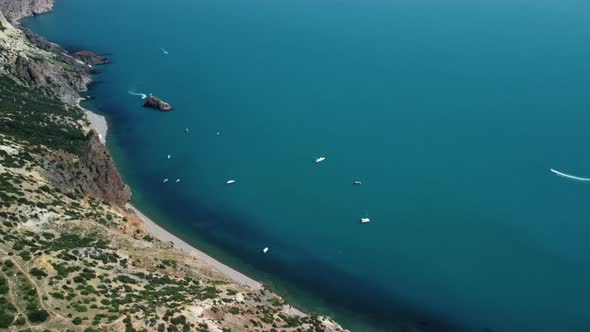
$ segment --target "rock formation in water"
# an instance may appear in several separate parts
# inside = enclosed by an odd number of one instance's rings
[[[144,103],[144,107],[153,108],[162,111],[168,111],[172,110],[172,109],[171,105],[158,98],[153,96],[149,96]]]
[[[28,16],[36,15],[48,12],[52,10],[54,5],[54,0],[0,0],[0,10],[9,21],[17,23],[21,19]]]
[[[89,65],[93,66],[97,65],[106,64],[110,63],[110,61],[107,57],[94,54],[94,53],[87,51],[81,51],[74,53],[74,57]]]

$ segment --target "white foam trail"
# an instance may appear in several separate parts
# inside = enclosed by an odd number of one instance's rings
[[[147,95],[142,93],[137,93],[130,91],[128,91],[129,94],[137,96],[141,96],[141,99],[143,99],[147,98]]]
[[[550,169],[550,171],[559,176],[562,177],[573,180],[581,181],[586,182],[590,181],[590,178],[584,178],[575,176],[560,172],[554,169]]]
[[[161,49],[163,53],[163,54],[168,55],[168,51],[167,51],[163,48],[161,48]]]

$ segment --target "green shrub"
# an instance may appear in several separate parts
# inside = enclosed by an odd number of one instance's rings
[[[38,278],[39,279],[43,278],[47,276],[47,273],[35,267],[33,269],[32,267],[29,271],[30,274]]]
[[[83,119],[83,111],[76,107],[69,107],[57,99],[45,96],[40,91],[27,88],[18,84],[7,76],[0,76],[0,96],[11,96],[2,98],[0,112],[0,133],[13,137],[19,141],[24,141],[36,145],[43,145],[58,150],[62,150],[80,156],[84,143],[87,139],[80,125],[75,122]],[[28,107],[21,107],[24,103]]]
[[[43,309],[39,308],[27,311],[27,317],[29,321],[33,323],[37,323],[44,322],[49,317],[49,313]]]
[[[0,276],[0,294],[7,294],[9,289],[9,287],[6,279],[2,276]]]
[[[79,312],[87,312],[88,310],[88,308],[84,305],[75,305],[75,310]]]
[[[9,327],[12,323],[14,319],[14,315],[7,313],[3,311],[0,311],[0,328],[2,328],[4,329]]]

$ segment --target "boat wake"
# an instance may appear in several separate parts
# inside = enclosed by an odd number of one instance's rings
[[[590,182],[590,178],[584,178],[575,176],[560,172],[554,169],[550,169],[550,171],[558,176],[568,179],[576,181],[586,182]]]
[[[141,96],[141,99],[143,99],[147,98],[147,95],[142,93],[138,93],[130,91],[127,92],[131,95],[140,96]]]

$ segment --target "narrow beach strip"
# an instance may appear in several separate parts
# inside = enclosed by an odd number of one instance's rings
[[[85,112],[86,118],[90,123],[90,128],[95,130],[99,134],[99,138],[102,144],[106,144],[106,140],[108,128],[108,125],[105,117],[97,114],[89,110],[82,107],[80,103],[85,99],[79,97],[77,100],[77,106]]]
[[[95,130],[99,135],[99,140],[100,138],[101,143],[106,144],[106,138],[108,127],[105,117],[92,112],[87,110],[85,110],[86,116],[90,123],[90,128]]]
[[[131,204],[127,203],[125,207],[133,211],[144,223],[148,232],[152,234],[161,240],[167,242],[172,242],[175,247],[184,251],[192,255],[201,261],[207,264],[227,277],[237,283],[248,286],[255,289],[262,289],[263,285],[259,282],[224,264],[218,261],[212,257],[195,248],[166,230],[147,217]]]

